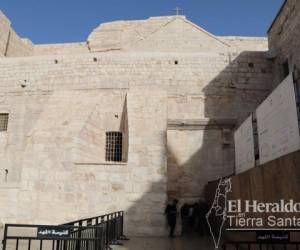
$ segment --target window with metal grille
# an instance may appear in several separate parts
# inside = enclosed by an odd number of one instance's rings
[[[5,113],[0,113],[0,131],[7,131],[8,123],[9,114]]]
[[[106,132],[106,161],[122,162],[122,142],[123,138],[122,132]]]

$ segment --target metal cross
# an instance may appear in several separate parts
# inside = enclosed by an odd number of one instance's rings
[[[181,12],[184,12],[182,11],[184,10],[179,7],[176,7],[176,8],[171,11],[174,11],[178,17],[178,14],[179,16]]]

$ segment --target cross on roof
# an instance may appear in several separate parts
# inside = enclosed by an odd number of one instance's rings
[[[184,10],[179,7],[176,7],[176,8],[171,11],[174,11],[178,17],[179,14],[180,15],[183,11]]]

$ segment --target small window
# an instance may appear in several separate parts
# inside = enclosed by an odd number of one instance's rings
[[[122,160],[122,144],[123,136],[121,132],[107,132],[106,135],[106,161],[121,162]]]
[[[7,131],[8,123],[9,114],[5,113],[0,113],[0,131]]]

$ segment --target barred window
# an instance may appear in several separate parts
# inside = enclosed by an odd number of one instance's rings
[[[122,162],[122,144],[123,136],[121,132],[107,132],[106,135],[106,161]]]
[[[8,123],[9,114],[7,113],[0,113],[0,131],[7,131]]]

